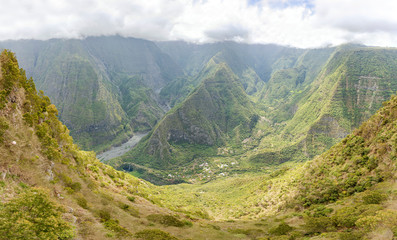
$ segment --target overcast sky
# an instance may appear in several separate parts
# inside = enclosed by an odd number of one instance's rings
[[[182,40],[199,43],[229,40],[250,43],[273,43],[298,47],[318,47],[353,42],[379,46],[392,46],[397,47],[397,0],[392,0],[0,0],[0,40],[17,39],[82,38],[88,36],[113,35],[117,34],[128,37],[144,38],[150,40]]]

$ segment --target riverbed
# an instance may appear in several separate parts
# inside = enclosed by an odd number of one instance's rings
[[[107,151],[103,152],[104,153],[97,154],[97,157],[100,161],[105,162],[113,158],[118,157],[124,154],[133,148],[142,138],[148,134],[148,132],[144,133],[137,133],[126,142],[119,146],[115,147],[113,147]]]

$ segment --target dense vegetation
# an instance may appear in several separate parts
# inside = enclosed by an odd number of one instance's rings
[[[59,116],[63,123],[67,125],[76,141],[83,148],[89,150],[102,151],[113,145],[120,144],[132,136],[134,131],[149,131],[164,113],[156,99],[154,92],[176,77],[183,73],[167,55],[161,53],[154,43],[136,39],[128,39],[120,37],[110,37],[108,38],[89,38],[82,40],[68,40],[5,42],[0,43],[0,47],[10,48],[15,50],[22,64],[27,70],[29,75],[34,77],[37,87],[50,97],[59,109]]]
[[[250,135],[250,131],[255,123],[250,123],[251,119],[255,114],[252,104],[244,92],[238,80],[227,66],[222,64],[215,67],[209,75],[200,85],[183,103],[171,110],[153,131],[147,139],[137,146],[137,150],[123,158],[127,161],[131,159],[136,163],[159,169],[168,169],[188,163],[190,159],[204,155],[216,155],[216,148],[221,146],[228,142],[235,142],[237,144]]]
[[[303,51],[272,48],[275,55],[270,54],[267,59],[271,72],[265,77],[251,62],[250,57],[258,56],[251,52],[245,53],[237,45],[225,43],[219,52],[213,53],[220,45],[213,45],[214,49],[204,46],[199,47],[205,50],[194,61],[206,61],[209,54],[214,54],[199,73],[194,70],[189,77],[176,79],[163,88],[160,95],[174,106],[137,147],[120,158],[113,160],[111,164],[157,184],[214,179],[222,175],[251,172],[265,172],[266,168],[291,161],[298,162],[307,161],[327,150],[367,119],[397,90],[395,79],[396,53],[394,49],[370,48],[354,45],[346,45],[335,48],[316,49]],[[226,78],[236,78],[243,91],[238,92],[240,104],[234,104],[233,96],[226,94],[229,88],[234,88],[234,84],[210,85],[205,83],[221,65],[227,66],[229,73]],[[187,53],[170,52],[172,45],[163,43],[159,45],[178,62]],[[239,119],[240,126],[232,130],[222,119]],[[197,129],[196,136],[192,138],[193,129]],[[186,72],[192,66],[184,65]],[[202,139],[201,143],[191,139]],[[226,92],[222,96],[217,92]],[[214,117],[209,113],[216,113]]]

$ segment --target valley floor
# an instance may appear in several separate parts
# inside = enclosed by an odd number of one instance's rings
[[[122,144],[119,146],[115,146],[108,150],[97,155],[97,158],[103,162],[105,162],[113,158],[115,158],[121,156],[132,149],[140,140],[148,134],[148,132],[144,132],[146,133],[137,133],[133,136],[126,142]]]

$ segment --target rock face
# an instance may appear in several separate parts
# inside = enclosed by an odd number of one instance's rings
[[[238,79],[226,64],[218,64],[194,92],[178,107],[170,111],[156,127],[146,141],[140,143],[136,150],[134,149],[126,159],[133,158],[135,163],[142,164],[146,164],[151,167],[158,168],[172,168],[172,164],[177,162],[188,162],[192,160],[200,154],[199,152],[194,152],[194,148],[201,146],[205,148],[212,149],[226,144],[232,139],[237,139],[241,142],[245,137],[250,135],[249,121],[251,116],[255,114],[252,104],[245,93]],[[191,153],[180,154],[185,149],[192,149]]]

